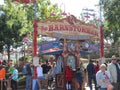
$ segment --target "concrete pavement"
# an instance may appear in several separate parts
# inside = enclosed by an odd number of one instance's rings
[[[85,85],[85,90],[90,90],[89,86]],[[55,89],[49,89],[50,90],[62,90],[64,89],[57,88]],[[17,90],[26,90],[22,88],[20,89]],[[93,86],[93,90],[95,90],[94,87],[94,83]],[[48,89],[44,89],[44,90],[48,90]]]

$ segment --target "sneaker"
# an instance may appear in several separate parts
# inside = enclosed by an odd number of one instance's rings
[[[69,83],[68,88],[71,90],[71,85]]]
[[[50,88],[53,90],[56,88],[54,87]]]
[[[48,89],[52,89],[49,87],[48,85]]]

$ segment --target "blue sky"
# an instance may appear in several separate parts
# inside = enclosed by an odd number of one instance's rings
[[[98,9],[99,8],[94,6],[97,5],[99,1],[100,0],[51,0],[52,3],[58,3],[59,7],[64,11],[64,9],[66,13],[68,13],[72,14],[76,16],[80,16],[80,12],[81,13],[83,8],[86,8],[98,10]],[[4,0],[0,0],[0,4],[3,4],[4,2]]]

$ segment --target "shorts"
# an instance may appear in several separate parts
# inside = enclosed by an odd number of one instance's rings
[[[100,88],[100,90],[107,90],[107,88]]]
[[[44,79],[48,79],[48,74],[44,74]]]
[[[44,80],[44,76],[39,76],[38,79],[40,81]]]

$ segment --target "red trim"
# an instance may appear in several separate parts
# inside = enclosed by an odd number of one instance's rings
[[[34,46],[33,44],[34,48],[33,46],[34,51],[33,54],[35,56],[37,56],[37,19],[34,19],[34,31],[33,36],[33,40]]]
[[[102,26],[100,26],[100,57],[104,57],[104,42],[103,35]]]

